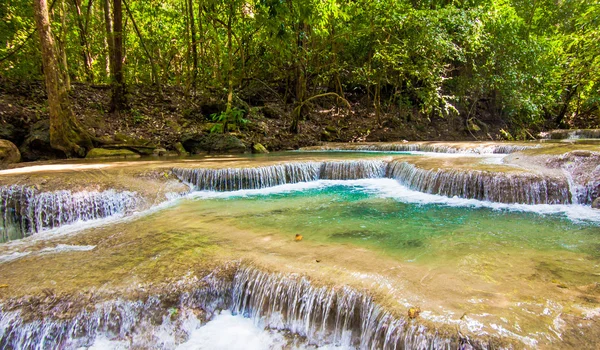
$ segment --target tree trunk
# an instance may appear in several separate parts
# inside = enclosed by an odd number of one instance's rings
[[[85,74],[87,82],[93,82],[94,78],[93,76],[92,59],[87,41],[87,30],[86,25],[84,21],[84,16],[81,9],[81,0],[73,0],[77,14],[77,23],[79,31],[79,38],[81,49],[81,54],[84,65]],[[91,0],[90,1],[90,7],[91,5]]]
[[[112,35],[114,43],[113,52],[113,71],[111,105],[111,112],[117,112],[123,110],[126,106],[125,87],[123,69],[123,27],[122,4],[121,0],[113,0],[113,35]]]
[[[197,49],[196,32],[194,16],[194,9],[192,0],[188,0],[190,24],[191,34],[191,39],[192,61],[193,65],[192,78],[192,86],[194,89],[196,85],[198,66],[198,56]]]
[[[305,70],[306,64],[306,57],[305,53],[306,37],[305,33],[307,29],[306,25],[302,22],[299,23],[297,35],[297,43],[296,47],[297,51],[296,58],[297,56],[297,61],[295,65],[296,95],[296,102],[300,107],[293,116],[293,120],[290,129],[290,131],[296,134],[299,133],[299,122],[303,115],[304,103],[307,87]]]
[[[225,121],[223,125],[223,132],[226,133],[228,132],[228,123],[229,115],[231,111],[233,102],[233,58],[232,37],[232,33],[233,9],[233,5],[234,4],[230,3],[230,8],[227,25],[227,67],[228,89],[227,101],[226,110],[227,115]]]
[[[233,99],[233,57],[232,38],[232,34],[233,6],[234,5],[230,4],[230,8],[227,25],[227,71],[228,87],[227,108],[227,112],[231,111]]]
[[[114,68],[114,61],[113,63],[114,55],[114,45],[113,28],[111,17],[110,8],[110,4],[109,0],[103,0],[104,15],[105,21],[105,29],[106,33],[105,38],[107,49],[106,61],[107,67],[107,76],[112,83]]]
[[[48,9],[46,0],[34,0],[34,13],[37,29],[39,34],[46,88],[47,92],[50,118],[50,142],[52,147],[62,151],[68,156],[85,156],[87,150],[92,149],[92,141],[90,135],[79,125],[71,108],[67,91],[59,67],[49,21]]]
[[[66,48],[67,35],[66,14],[64,1],[62,1],[60,10],[61,26],[61,32],[59,40],[59,51],[61,55],[62,65],[62,73],[64,77],[64,82],[66,90],[69,91],[71,88],[71,83],[70,79]]]
[[[160,77],[155,63],[152,55],[147,47],[144,39],[132,13],[126,1],[127,0],[121,0],[125,6],[127,12],[131,20],[135,31],[140,41],[141,45],[143,49],[146,54],[151,66],[152,77],[160,95],[162,96],[163,92],[162,91],[162,86]]]

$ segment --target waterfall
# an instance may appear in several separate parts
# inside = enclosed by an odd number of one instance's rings
[[[233,168],[221,169],[199,168],[173,168],[173,173],[182,181],[194,187],[198,190],[227,191],[232,191],[246,189],[257,189],[292,183],[315,181],[321,179],[334,179],[338,180],[349,179],[375,178],[384,176],[387,163],[383,161],[362,160],[359,161],[301,162],[249,168]]]
[[[527,145],[493,144],[485,144],[475,147],[463,147],[445,144],[393,143],[382,143],[378,144],[342,144],[326,145],[314,147],[310,147],[302,150],[319,151],[357,151],[402,152],[428,152],[441,153],[464,154],[507,154],[525,150],[539,147],[539,145],[525,146]]]
[[[529,173],[506,173],[471,170],[437,169],[428,170],[419,168],[407,162],[401,161],[362,160],[360,161],[336,161],[295,163],[249,168],[210,169],[206,168],[174,168],[173,172],[184,182],[198,190],[227,191],[264,188],[291,183],[314,181],[321,179],[344,180],[387,177],[395,179],[408,188],[422,192],[450,197],[457,197],[505,203],[536,204],[568,204],[572,202],[569,182],[565,179],[551,178]],[[592,198],[591,190],[584,196]]]
[[[564,140],[590,139],[600,139],[600,129],[574,129],[572,130],[555,130],[548,132],[540,133],[541,139]]]
[[[95,191],[72,192],[68,191],[41,192],[30,186],[13,185],[0,187],[0,240],[5,241],[11,239],[19,238],[45,230],[80,221],[85,221],[107,217],[119,214],[125,214],[139,207],[142,201],[135,192],[124,191],[120,192],[109,190],[101,192]]]
[[[600,196],[600,154],[596,153],[580,152],[570,152],[553,161],[550,165],[561,168],[568,182],[571,193],[572,202],[576,204],[591,205],[594,200]]]
[[[61,302],[56,296],[33,298],[0,306],[0,348],[53,348],[74,349],[91,345],[96,337],[101,335],[126,341],[130,347],[145,348],[173,348],[190,335],[189,325],[199,326],[198,318],[204,323],[216,310],[229,308],[233,313],[240,313],[269,328],[284,330],[303,336],[308,344],[317,345],[331,344],[363,349],[418,349],[485,348],[490,345],[483,341],[465,338],[457,332],[449,331],[442,332],[425,326],[418,321],[396,316],[379,305],[367,294],[348,287],[330,287],[313,285],[308,278],[294,274],[286,275],[261,271],[251,267],[236,267],[233,276],[218,277],[212,274],[191,284],[197,285],[191,290],[181,286],[173,286],[162,295],[150,296],[137,301],[119,300],[90,302],[89,296],[82,296],[80,300],[66,300]],[[491,336],[488,341],[498,341]],[[76,304],[80,311],[73,311]]]
[[[516,174],[491,172],[472,170],[438,169],[421,169],[409,163],[400,161],[392,161],[389,165],[387,175],[397,180],[402,184],[414,190],[427,193],[442,195],[450,197],[457,197],[507,203],[538,204],[567,204],[571,202],[568,183],[562,179],[549,179],[533,174]]]
[[[435,331],[403,317],[396,317],[373,301],[370,296],[348,287],[316,287],[305,277],[294,275],[286,275],[263,272],[252,268],[242,268],[235,276],[233,287],[232,311],[256,319],[270,328],[287,330],[307,338],[311,344],[321,346],[326,344],[363,349],[436,349],[457,348],[460,340],[456,333],[452,339],[438,336]]]

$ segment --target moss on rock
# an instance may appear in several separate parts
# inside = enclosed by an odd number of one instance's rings
[[[124,149],[111,149],[95,148],[90,150],[86,156],[86,158],[90,159],[103,158],[133,158],[140,157],[140,155],[130,150]]]
[[[0,139],[0,168],[6,165],[13,163],[20,162],[21,158],[21,155],[18,148],[11,142],[7,140]]]
[[[258,143],[257,143],[253,145],[252,150],[253,153],[262,154],[269,153],[269,152],[262,144]]]

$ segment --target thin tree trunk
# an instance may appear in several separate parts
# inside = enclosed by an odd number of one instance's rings
[[[34,13],[37,29],[39,34],[46,88],[47,92],[50,118],[50,142],[52,147],[62,151],[68,156],[84,156],[88,150],[92,148],[92,141],[90,136],[80,125],[77,121],[71,107],[63,76],[60,71],[56,54],[54,40],[52,36],[49,19],[47,0],[33,0]]]
[[[123,27],[122,4],[121,0],[113,0],[113,35],[112,35],[114,43],[113,52],[113,71],[112,88],[111,111],[116,112],[123,110],[126,106],[125,85],[124,81],[123,66]]]
[[[81,7],[81,0],[73,0],[74,5],[77,13],[77,23],[79,31],[79,38],[81,49],[81,54],[84,65],[85,74],[87,82],[93,82],[94,79],[92,65],[92,59],[87,41],[87,31],[82,12]],[[91,5],[92,0],[90,0]]]
[[[197,17],[199,28],[199,32],[202,33],[200,41],[200,58],[202,61],[200,65],[202,70],[201,75],[203,78],[205,75],[205,56],[206,54],[204,44],[205,40],[205,36],[203,27],[202,14],[202,6],[199,6],[198,9],[198,19]]]
[[[188,6],[190,22],[191,36],[191,44],[193,69],[192,74],[192,87],[195,88],[196,84],[198,68],[198,54],[197,49],[196,32],[194,16],[194,9],[192,0],[188,0]]]
[[[106,55],[106,64],[107,76],[111,82],[113,80],[114,64],[113,60],[114,58],[114,46],[113,27],[111,17],[110,8],[110,4],[109,0],[103,0],[103,5],[105,24],[105,32],[106,30],[105,41],[107,50]]]
[[[186,51],[185,62],[187,77],[185,84],[184,93],[187,98],[188,94],[191,89],[192,82],[193,78],[189,78],[193,75],[190,68],[191,47],[190,38],[190,28],[188,18],[189,9],[188,4],[188,0],[182,0],[182,12],[185,12],[186,16],[184,16],[185,28],[186,28],[185,33]]]
[[[67,33],[66,14],[64,0],[61,3],[60,11],[61,25],[61,33],[59,41],[59,50],[61,54],[62,64],[62,73],[64,76],[64,83],[67,91],[71,89],[71,84],[68,66],[67,54],[66,49]]]
[[[228,88],[227,102],[226,113],[229,114],[232,108],[233,100],[233,69],[232,34],[233,6],[234,4],[230,3],[229,15],[227,25],[227,60],[228,62],[227,66]],[[228,131],[228,126],[226,118],[223,128],[225,133],[229,132]]]
[[[122,0],[122,1],[131,20],[135,31],[146,54],[149,61],[151,65],[151,69],[154,81],[158,89],[160,95],[162,95],[162,91],[161,80],[153,58],[147,47],[140,30],[139,29],[131,11],[126,1]]]

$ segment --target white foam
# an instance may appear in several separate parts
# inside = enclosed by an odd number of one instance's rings
[[[60,253],[67,252],[80,251],[78,252],[85,251],[89,251],[93,250],[97,246],[87,245],[84,246],[74,245],[59,244],[55,247],[50,247],[44,248],[40,250],[40,254],[45,254]]]
[[[7,262],[16,260],[21,258],[30,254],[30,252],[13,252],[8,254],[2,255],[0,255],[0,263],[5,263]]]
[[[448,197],[414,191],[402,185],[394,179],[377,178],[375,179],[345,180],[320,180],[316,181],[282,185],[261,189],[243,190],[227,192],[201,191],[191,193],[187,198],[202,199],[229,198],[259,196],[288,193],[327,188],[333,186],[344,186],[358,188],[380,198],[390,198],[405,203],[424,205],[429,204],[447,205],[451,207],[488,208],[494,210],[501,210],[536,213],[542,215],[562,215],[576,222],[585,222],[600,223],[600,211],[587,206],[579,205],[562,205],[540,204],[535,205],[523,204],[514,204],[500,203],[454,197]]]
[[[112,340],[104,335],[98,335],[95,339],[93,344],[89,347],[81,347],[76,350],[125,350],[130,348],[128,341],[120,340]]]
[[[0,175],[12,174],[29,173],[36,172],[55,171],[74,170],[97,169],[105,168],[111,166],[111,164],[50,164],[48,165],[40,165],[17,168],[5,170],[0,171]]]
[[[274,331],[265,330],[255,325],[253,321],[240,315],[235,316],[229,311],[223,311],[212,320],[205,325],[193,331],[187,341],[179,345],[176,349],[181,350],[203,349],[224,350],[249,350],[280,349],[284,348],[287,342],[282,334]]]

